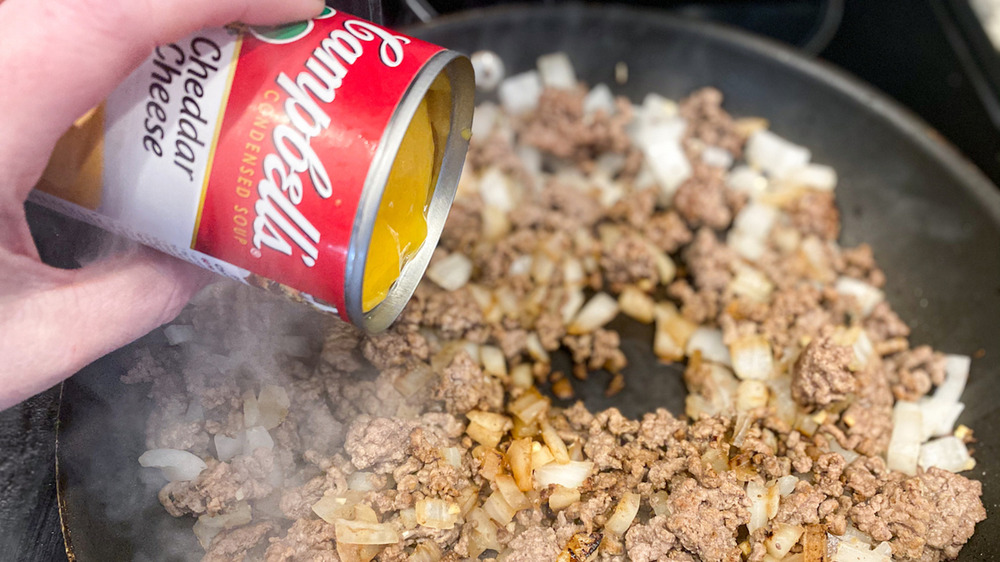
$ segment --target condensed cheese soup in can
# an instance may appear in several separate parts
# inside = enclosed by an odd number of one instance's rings
[[[455,194],[468,145],[474,96],[473,68],[464,56],[328,8],[317,19],[278,28],[212,29],[159,48],[97,108],[78,120],[61,140],[31,200],[242,282],[270,288],[333,313],[369,331],[383,330],[399,315],[427,266]]]

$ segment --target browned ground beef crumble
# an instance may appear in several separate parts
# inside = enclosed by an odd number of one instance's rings
[[[297,310],[238,288],[221,286],[186,311],[176,323],[193,325],[201,339],[156,358],[141,355],[125,382],[149,384],[154,405],[147,428],[147,447],[187,449],[206,459],[209,467],[194,481],[168,483],[159,494],[163,505],[173,517],[218,516],[250,503],[253,521],[217,533],[206,546],[205,560],[408,560],[416,549],[446,561],[478,556],[483,523],[468,512],[497,490],[496,475],[511,473],[507,452],[515,438],[542,443],[538,421],[547,420],[574,459],[594,462],[576,501],[555,511],[549,505],[555,486],[527,491],[528,504],[508,523],[488,523],[496,542],[481,557],[515,561],[582,559],[704,561],[765,560],[767,539],[782,524],[806,530],[791,553],[802,553],[808,541],[853,530],[890,544],[895,559],[931,562],[955,557],[985,515],[979,482],[934,468],[911,477],[887,469],[884,457],[891,433],[893,399],[916,400],[944,381],[944,356],[926,346],[909,347],[909,329],[883,301],[866,315],[857,301],[832,289],[838,275],[881,286],[885,280],[868,245],[842,249],[834,242],[841,226],[832,193],[808,190],[778,206],[783,211],[760,258],[752,265],[723,242],[748,197],[727,187],[725,170],[702,163],[705,147],[722,148],[739,161],[744,151],[748,125],[729,116],[716,89],[699,90],[678,105],[688,123],[681,143],[693,169],[667,206],[654,185],[639,185],[643,156],[627,132],[633,106],[621,98],[614,114],[585,115],[583,88],[569,91],[546,90],[535,113],[504,118],[487,139],[473,139],[466,173],[473,177],[495,168],[514,180],[520,199],[493,238],[484,235],[484,202],[474,188],[459,194],[435,259],[459,251],[475,265],[470,284],[451,293],[425,280],[397,323],[385,333],[367,336],[332,318],[299,318]],[[548,407],[528,424],[512,415],[511,404],[528,393],[517,366],[527,366],[531,385],[557,380],[563,392],[572,392],[572,379],[549,368],[546,353],[565,348],[576,364],[575,375],[602,368],[619,373],[627,364],[616,332],[599,328],[571,334],[563,310],[573,299],[599,291],[615,294],[635,287],[656,301],[676,303],[678,325],[720,328],[727,344],[758,335],[769,344],[783,380],[768,382],[768,403],[740,410],[732,398],[739,381],[727,367],[709,363],[697,353],[688,358],[689,415],[678,418],[663,408],[632,421],[614,409],[590,413],[580,402],[568,409]],[[215,435],[238,436],[245,428],[244,398],[267,384],[280,385],[290,400],[287,417],[270,431],[274,446],[216,461]],[[311,508],[324,497],[339,497],[359,506],[352,511],[397,529],[398,544],[353,549],[337,543],[337,528]],[[789,474],[800,477],[762,527],[748,533],[752,507],[747,484],[769,486]],[[479,444],[467,433],[470,409],[503,414],[513,421],[496,446]],[[443,499],[462,510],[451,528],[441,529],[412,522],[412,508],[424,499]],[[609,153],[621,161],[613,178],[624,190],[609,204],[585,179]],[[640,495],[640,508],[624,533],[605,529],[618,504],[630,492]],[[770,288],[755,299],[733,287],[743,267],[755,267]],[[530,173],[519,156],[519,145],[540,150],[546,171],[580,169],[584,173]],[[863,330],[876,352],[860,365],[845,334]],[[506,363],[503,373],[487,367],[474,343],[498,348]],[[526,254],[554,266],[511,275],[512,264]],[[271,349],[291,349],[282,334],[304,334],[308,353],[273,353]],[[847,463],[842,450],[860,455]],[[677,268],[664,270],[664,257]]]

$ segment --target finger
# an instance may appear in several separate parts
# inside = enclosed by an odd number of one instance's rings
[[[0,303],[4,314],[0,319],[0,379],[0,411],[63,380],[98,358],[136,339],[175,317],[193,294],[206,283],[211,275],[196,267],[146,248],[138,248],[126,254],[79,270],[61,270],[48,267],[27,257],[7,254],[0,258],[0,294],[4,295]]]
[[[37,180],[55,142],[74,120],[106,97],[120,81],[148,56],[155,45],[171,42],[199,29],[219,26],[235,21],[257,24],[273,24],[310,18],[322,10],[323,0],[8,0],[0,2],[0,36],[4,39],[0,53],[0,73],[4,83],[0,91],[0,119],[5,134],[0,137],[0,169],[17,171],[12,179],[19,193],[25,196]]]

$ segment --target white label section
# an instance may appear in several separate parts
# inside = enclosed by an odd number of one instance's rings
[[[220,28],[197,33],[181,41],[160,47],[111,94],[106,105],[102,201],[97,212],[118,224],[108,229],[135,238],[131,233],[141,233],[144,240],[156,240],[186,251],[190,249],[215,134],[220,118],[235,46],[235,38]]]

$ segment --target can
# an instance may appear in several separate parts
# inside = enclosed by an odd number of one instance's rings
[[[38,203],[237,280],[275,290],[343,318],[369,331],[383,330],[398,316],[425,271],[452,203],[468,146],[475,90],[472,67],[465,56],[328,8],[316,19],[277,28],[212,28],[159,48],[96,109],[80,119],[58,143],[45,174],[29,198]],[[382,199],[395,164],[406,160],[417,185],[426,176],[428,196],[405,188],[402,194],[414,200],[413,221],[425,214],[426,236],[402,267],[385,296],[375,306],[365,302],[368,264],[378,222],[395,202]],[[412,139],[431,139],[431,169],[420,156],[400,153],[401,146],[422,147],[427,143],[405,140],[411,127],[422,132]],[[426,114],[428,126],[414,124]]]

